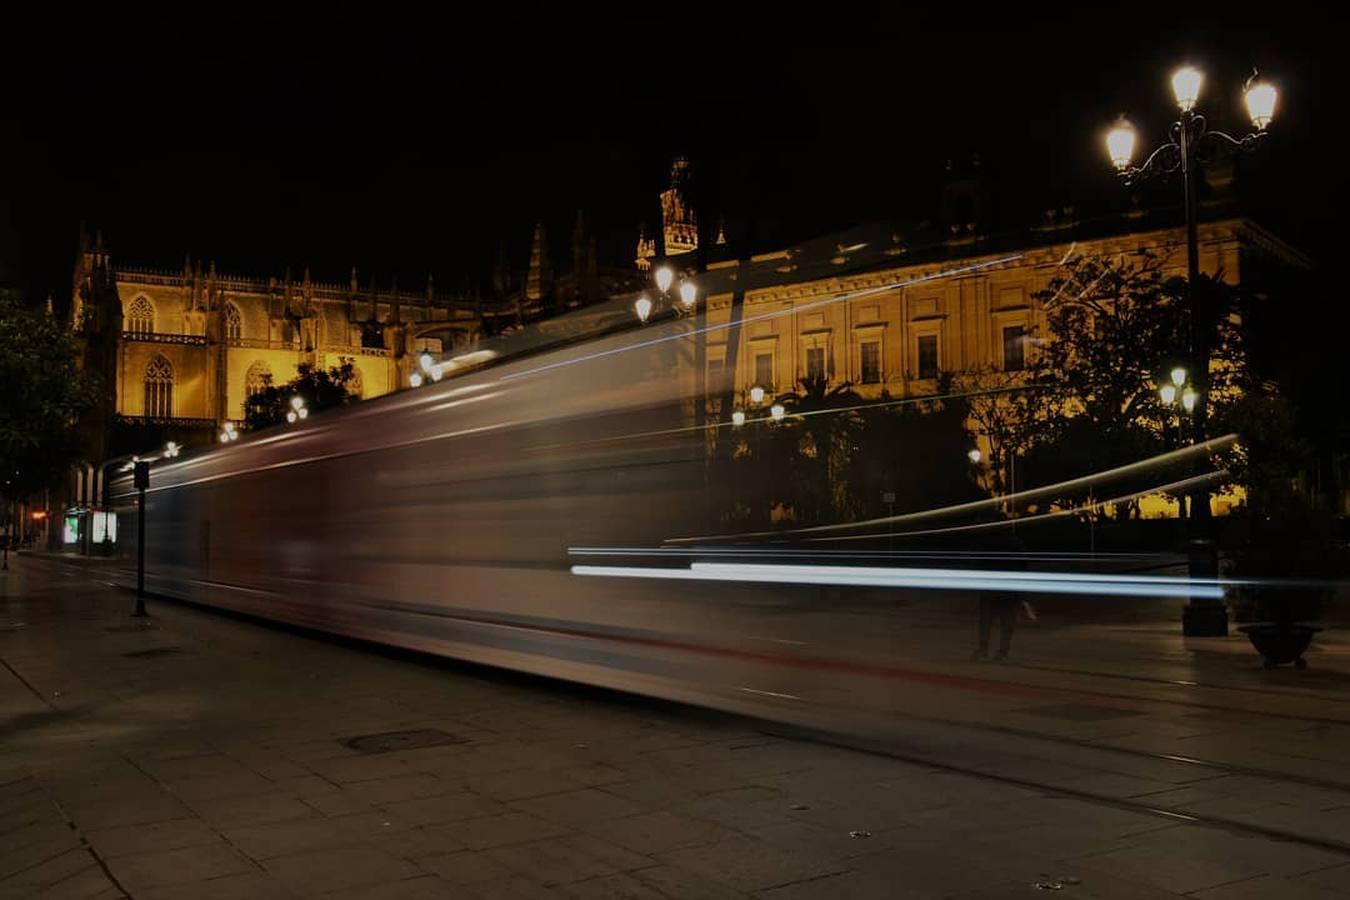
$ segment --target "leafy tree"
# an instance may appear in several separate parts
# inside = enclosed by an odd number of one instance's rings
[[[81,455],[77,434],[73,426],[76,417],[96,401],[96,379],[78,366],[78,348],[69,331],[51,314],[25,305],[15,292],[0,291],[0,391],[4,392],[0,410],[0,485],[8,498],[23,498],[56,484]]]
[[[1116,467],[1156,454],[1169,445],[1188,443],[1175,408],[1163,405],[1157,389],[1173,366],[1185,363],[1190,319],[1184,280],[1165,277],[1161,258],[1143,252],[1133,257],[1079,257],[1066,264],[1064,273],[1038,296],[1046,310],[1050,339],[1042,343],[1027,379],[1039,388],[1046,412],[1039,439],[1028,450],[1025,468],[1029,483],[1045,483]],[[1212,381],[1207,389],[1211,398],[1223,394]],[[1128,516],[1137,506],[1128,503],[1116,512]],[[1080,497],[1063,497],[1056,500],[1072,502]],[[1209,341],[1211,348],[1223,342]]]
[[[342,357],[338,365],[325,370],[308,363],[299,364],[296,378],[282,385],[273,385],[270,375],[264,377],[264,387],[249,397],[245,404],[244,428],[251,430],[265,428],[285,422],[293,397],[300,396],[311,413],[347,405],[361,399],[352,386],[357,376],[352,358]]]
[[[956,375],[952,381],[952,390],[959,395],[968,410],[972,447],[981,436],[988,445],[987,468],[987,487],[993,495],[1011,493],[1014,461],[1026,455],[1044,436],[1051,408],[1047,403],[1040,370],[1008,371],[992,367],[982,367]]]
[[[977,496],[968,459],[969,441],[964,425],[968,410],[958,398],[900,404],[863,401],[847,383],[833,388],[822,378],[802,380],[799,391],[776,398],[786,409],[782,423],[752,420],[721,445],[729,449],[717,463],[719,492],[723,499],[723,524],[752,531],[767,530],[776,522],[794,527],[839,523],[969,500]],[[895,494],[893,503],[883,501],[884,494]]]
[[[969,457],[970,441],[964,426],[969,413],[963,401],[951,395],[949,379],[942,380],[937,397],[893,404],[888,396],[860,411],[862,429],[852,467],[853,492],[859,499],[859,513],[862,518],[930,509],[977,498]]]

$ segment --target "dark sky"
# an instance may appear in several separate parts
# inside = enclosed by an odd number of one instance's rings
[[[81,220],[103,231],[118,261],[178,267],[186,251],[232,272],[269,274],[309,264],[317,277],[344,281],[349,267],[418,286],[429,270],[447,287],[467,273],[485,275],[503,238],[523,255],[534,220],[548,221],[559,244],[578,208],[625,253],[663,185],[673,153],[691,155],[708,203],[738,224],[753,216],[763,240],[796,239],[873,218],[920,219],[933,212],[945,158],[979,152],[997,192],[1047,198],[1047,204],[1113,189],[1099,135],[1117,112],[1127,111],[1156,141],[1172,118],[1167,75],[1181,60],[1195,61],[1211,76],[1202,102],[1215,124],[1241,128],[1239,88],[1251,64],[1276,79],[1283,92],[1275,136],[1250,174],[1282,232],[1320,257],[1330,245],[1346,176],[1328,126],[1334,28],[1288,15],[1275,31],[1225,10],[1222,23],[1141,17],[1137,23],[1033,14],[984,19],[969,5],[950,15],[844,5],[758,7],[741,17],[730,4],[643,15],[638,4],[607,14],[578,12],[563,3],[540,10],[429,14],[388,1],[291,10],[274,5],[179,6],[132,14],[112,3],[95,12],[54,7],[12,30],[4,58],[8,99],[3,188],[5,276],[37,290],[68,287],[70,258]]]

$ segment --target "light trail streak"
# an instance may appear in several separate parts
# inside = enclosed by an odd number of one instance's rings
[[[1228,446],[1237,440],[1237,434],[1231,433],[1119,467],[1045,486],[1015,493],[928,510],[853,522],[775,531],[746,532],[673,538],[668,539],[667,543],[686,543],[770,536],[779,537],[796,534],[805,534],[848,530],[909,522],[994,508],[1059,492],[1092,486],[1098,483],[1184,460],[1192,456],[1209,453]]]
[[[1022,524],[1041,522],[1048,519],[1065,517],[1111,504],[1124,502],[1162,492],[1183,490],[1200,486],[1220,479],[1228,474],[1227,469],[1203,474],[1165,484],[1152,486],[1132,493],[1098,501],[1087,505],[1052,511],[1047,513],[990,522],[931,529],[910,530],[898,532],[873,532],[865,534],[804,539],[810,542],[869,540],[893,537],[918,536],[996,529]]]
[[[1215,581],[1146,576],[1127,576],[991,570],[773,565],[767,564],[697,563],[688,568],[572,565],[571,574],[587,577],[609,577],[642,579],[839,586],[949,590],[1010,591],[1076,595],[1223,599],[1224,585]]]
[[[894,407],[919,403],[963,399],[1042,389],[1042,386],[1028,386],[1024,385],[955,393],[924,395],[891,400],[791,413],[784,418],[790,419]],[[770,415],[747,418],[741,426],[729,421],[654,430],[645,432],[636,432],[584,441],[538,445],[524,448],[523,452],[545,452],[554,450],[597,445],[715,429],[738,428],[760,423],[770,423],[774,421]]]

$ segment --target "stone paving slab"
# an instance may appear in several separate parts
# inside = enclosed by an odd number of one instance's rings
[[[1046,896],[1035,883],[1073,876],[1057,897],[1122,899],[1350,896],[1350,856],[1321,849],[1194,825],[1045,790],[793,739],[753,722],[326,641],[171,604],[154,602],[152,627],[126,629],[127,596],[21,557],[0,582],[0,621],[24,621],[24,627],[0,631],[0,897],[249,898],[664,898],[951,897],[969,900]],[[916,725],[913,740],[953,763],[1171,807],[1222,809],[1229,816],[1342,829],[1350,801],[1315,787],[1214,772],[1199,778],[1179,764],[1050,744],[1037,749],[1002,736],[984,746]],[[1073,729],[1131,723],[1118,739],[1149,739],[1151,727],[1175,721],[1150,714],[1087,718],[1071,713],[1039,717]],[[363,753],[350,742],[363,736],[441,730],[461,742]],[[173,653],[130,654],[171,646]]]

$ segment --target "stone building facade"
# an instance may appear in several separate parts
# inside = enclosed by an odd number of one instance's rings
[[[106,434],[105,441],[129,446],[103,446],[101,456],[152,446],[144,437],[135,445],[137,427],[170,431],[189,439],[203,432],[207,439],[227,421],[243,418],[245,399],[269,379],[278,384],[291,380],[304,362],[324,369],[350,358],[356,371],[355,386],[362,397],[376,397],[406,385],[417,354],[424,349],[437,354],[474,345],[483,330],[483,312],[463,302],[437,296],[430,278],[423,292],[359,285],[355,270],[348,285],[316,282],[305,271],[299,279],[237,277],[187,262],[179,272],[117,266],[101,239],[83,246],[73,284],[72,323],[85,344],[85,364],[97,370],[104,389],[103,405],[84,423]],[[133,434],[120,442],[108,432],[118,429]]]

